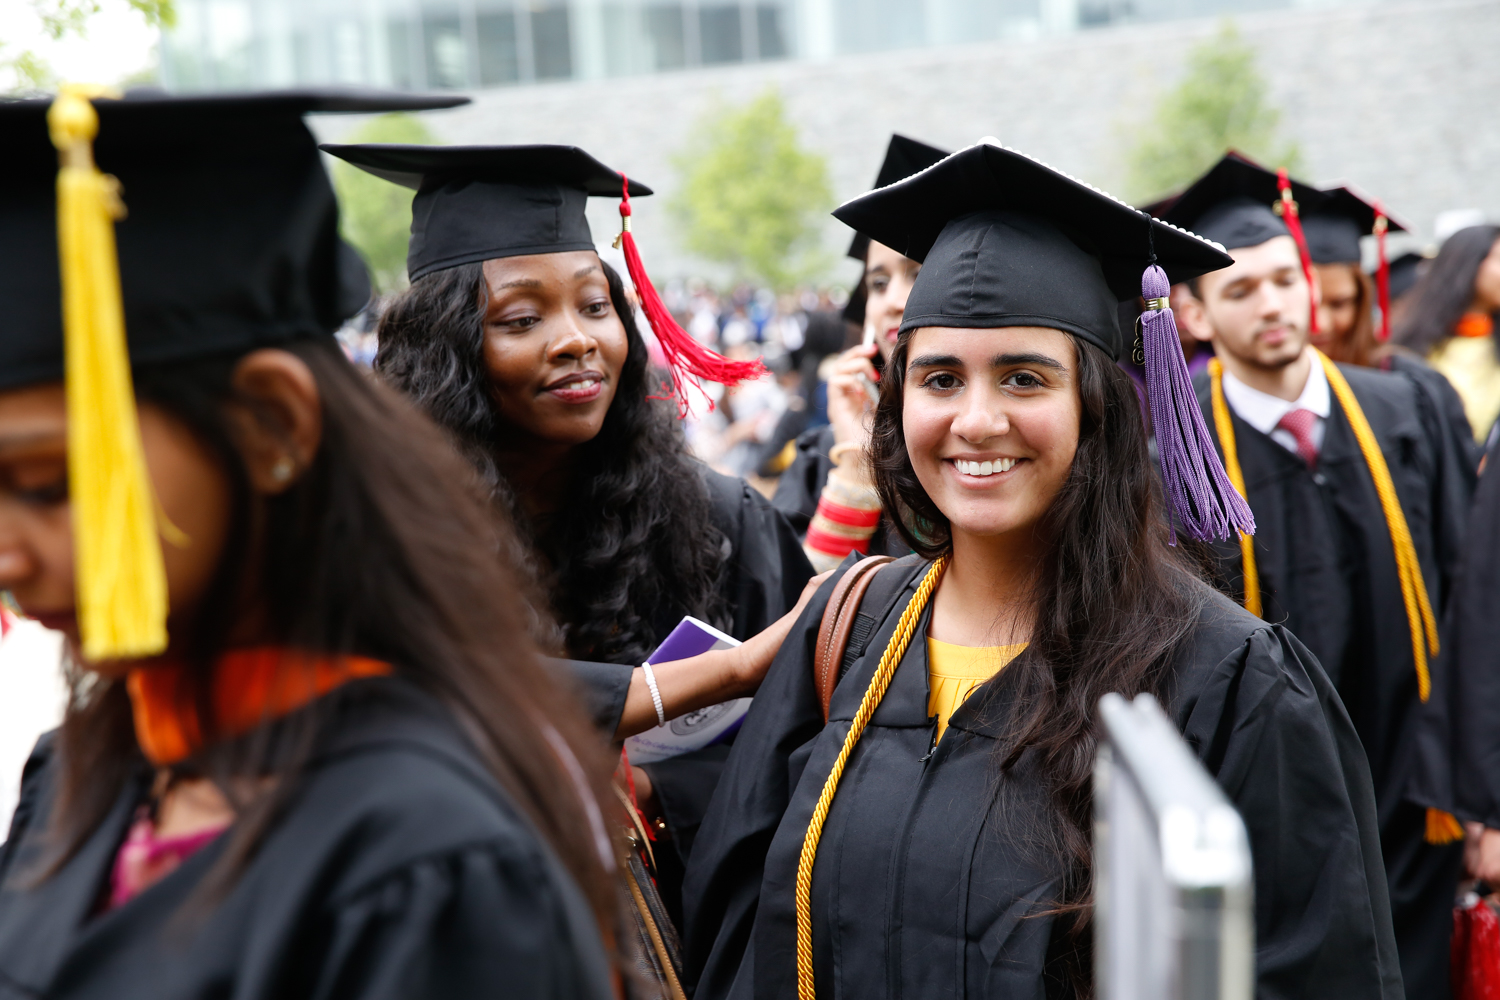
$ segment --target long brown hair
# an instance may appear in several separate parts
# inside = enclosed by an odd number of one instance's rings
[[[1054,810],[1050,822],[1040,823],[1036,846],[1058,863],[1063,887],[1054,909],[1068,927],[1054,947],[1052,974],[1068,979],[1079,996],[1091,993],[1088,923],[1092,884],[1092,773],[1097,744],[1097,702],[1106,692],[1166,694],[1171,661],[1191,631],[1208,594],[1187,554],[1171,547],[1134,384],[1101,350],[1073,335],[1081,413],[1078,446],[1071,470],[1038,531],[1051,545],[1034,584],[1034,617],[1027,649],[990,685],[989,702],[1009,717],[998,751],[998,767],[1005,771],[1024,770],[1041,781]],[[903,538],[920,554],[931,559],[952,549],[949,522],[919,483],[906,448],[902,418],[909,332],[900,336],[882,379],[871,444],[877,489]]]
[[[1327,267],[1345,267],[1353,274],[1356,284],[1355,322],[1348,334],[1329,343],[1322,351],[1333,361],[1369,367],[1377,363],[1377,344],[1374,331],[1374,283],[1357,265],[1340,263],[1332,265],[1316,265],[1319,269]]]
[[[480,490],[471,467],[456,454],[440,431],[396,393],[354,370],[331,339],[288,345],[317,378],[323,410],[323,440],[311,464],[290,490],[263,500],[250,490],[229,417],[236,356],[147,368],[136,373],[137,396],[180,420],[212,451],[233,486],[230,540],[201,609],[176,637],[201,706],[230,628],[249,606],[263,614],[262,640],[309,652],[375,656],[447,705],[494,777],[537,827],[592,902],[602,929],[611,927],[616,898],[595,831],[610,768],[600,742],[563,683],[549,673],[528,634],[526,596],[504,557],[509,529]],[[299,776],[331,719],[336,695],[269,727],[257,738],[216,743],[185,768],[214,780],[236,807],[239,817],[224,855],[204,882],[213,897],[227,891],[295,794]],[[142,766],[123,683],[94,676],[78,688],[61,728],[62,791],[53,821],[62,838],[63,862],[80,848]],[[263,793],[245,795],[246,778],[276,777]],[[581,789],[568,753],[588,775]]]

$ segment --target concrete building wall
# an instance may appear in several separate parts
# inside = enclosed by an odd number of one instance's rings
[[[987,134],[1112,192],[1121,190],[1132,132],[1155,127],[1148,117],[1157,94],[1179,80],[1186,48],[1219,30],[1213,19],[1099,29],[1060,37],[887,53],[478,92],[472,106],[429,116],[442,141],[457,143],[555,142],[576,144],[669,197],[679,173],[675,159],[690,146],[696,123],[718,101],[742,103],[772,85],[779,89],[806,146],[826,155],[839,201],[868,189],[893,130],[953,149]],[[1241,15],[1236,24],[1257,55],[1282,116],[1283,134],[1300,144],[1307,179],[1320,183],[1344,178],[1375,194],[1429,237],[1438,212],[1477,207],[1500,219],[1500,3],[1495,0],[1420,0]],[[635,220],[644,255],[658,280],[709,270],[683,253],[662,196],[637,203]],[[595,198],[595,237],[601,243],[618,227],[612,204]],[[848,233],[831,218],[825,235],[830,258],[840,253]],[[330,138],[347,133],[352,121],[325,117],[314,126]]]

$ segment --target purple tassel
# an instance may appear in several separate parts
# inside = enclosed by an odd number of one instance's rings
[[[1190,378],[1172,312],[1167,303],[1171,285],[1164,270],[1152,264],[1143,273],[1142,288],[1148,307],[1142,316],[1144,364],[1147,388],[1170,520],[1180,521],[1187,536],[1201,540],[1234,538],[1236,530],[1253,535],[1255,528],[1253,513],[1231,483],[1210,437]],[[1172,544],[1177,539],[1172,527]]]

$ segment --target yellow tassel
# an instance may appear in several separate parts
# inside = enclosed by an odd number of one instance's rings
[[[1233,486],[1248,503],[1248,499],[1242,469],[1237,456],[1237,445],[1229,412],[1222,385],[1222,362],[1216,357],[1209,361],[1212,407],[1217,433],[1224,457],[1226,470]],[[1244,606],[1252,614],[1260,618],[1263,609],[1252,535],[1240,532],[1239,537],[1242,559],[1242,574],[1244,586]]]
[[[66,84],[48,110],[48,125],[61,162],[57,185],[58,225],[65,347],[70,493],[75,555],[77,611],[85,658],[92,660],[135,658],[159,653],[166,648],[167,587],[155,516],[157,506],[145,466],[125,338],[122,299],[113,224],[125,215],[118,182],[95,167],[91,145],[98,128],[98,116],[88,98],[99,92]]]
[[[1428,844],[1442,845],[1464,840],[1466,831],[1456,817],[1449,813],[1429,807],[1426,812],[1426,826],[1425,839]]]

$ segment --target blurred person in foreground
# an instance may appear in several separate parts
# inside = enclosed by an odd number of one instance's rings
[[[1453,591],[1469,496],[1460,455],[1434,401],[1409,377],[1331,361],[1309,343],[1316,279],[1295,238],[1298,205],[1311,214],[1328,196],[1230,153],[1186,191],[1163,217],[1226,247],[1235,263],[1188,283],[1195,294],[1181,314],[1194,336],[1213,343],[1216,358],[1195,384],[1202,411],[1233,482],[1255,512],[1256,534],[1213,546],[1230,593],[1266,621],[1283,622],[1310,648],[1340,693],[1369,761],[1379,812],[1381,845],[1406,995],[1411,998],[1447,998],[1453,898],[1462,860],[1462,832],[1453,816],[1433,809],[1428,790],[1418,783],[1415,745],[1439,640],[1437,627]]]
[[[1500,311],[1500,227],[1487,225],[1467,227],[1451,235],[1403,302],[1394,323],[1393,342],[1423,358],[1449,380],[1462,399],[1475,442],[1485,442],[1500,413],[1500,349],[1494,336],[1494,315]]]
[[[0,580],[30,616],[64,632],[82,670],[60,729],[37,744],[0,860],[0,995],[127,1000],[496,997],[610,1000],[621,977],[606,942],[619,940],[614,849],[599,814],[610,767],[581,708],[547,671],[529,634],[519,577],[502,558],[506,533],[442,433],[407,402],[351,366],[332,334],[370,295],[362,264],[339,237],[336,198],[302,113],[451,107],[457,100],[337,91],[87,100],[80,88],[57,99],[0,104],[0,258],[7,327],[0,344]]]
[[[1204,584],[1182,546],[1173,546],[1132,383],[1114,362],[1131,344],[1118,322],[1118,302],[1151,287],[1153,303],[1168,293],[1168,273],[1182,281],[1230,262],[1214,247],[988,139],[921,173],[841,206],[841,220],[923,261],[883,381],[870,444],[880,491],[914,553],[880,568],[858,611],[873,627],[850,639],[839,680],[825,701],[818,666],[824,606],[847,576],[826,582],[786,639],[748,715],[696,846],[688,886],[687,962],[698,1000],[1090,997],[1093,993],[1091,803],[1101,694],[1152,692],[1244,817],[1255,868],[1255,972],[1260,997],[1400,997],[1369,774],[1353,728],[1318,663],[1286,628],[1261,621]],[[1207,497],[1189,530],[1184,501],[1169,508],[1182,537],[1220,537],[1250,521],[1212,452],[1173,467],[1167,495]],[[1147,351],[1189,393],[1179,342],[1157,304]],[[1165,451],[1186,452],[1182,428]]]
[[[893,349],[907,299],[921,264],[861,234],[856,234],[847,255],[864,263],[864,274],[844,313],[864,329],[863,342],[843,352],[827,377],[828,424],[808,431],[797,439],[795,456],[780,477],[773,500],[803,535],[803,548],[818,573],[836,567],[850,552],[903,554],[908,550],[884,518],[867,461],[870,427],[882,367]],[[898,134],[892,136],[874,187],[878,189],[903,179],[941,160],[945,152]]]
[[[623,739],[689,711],[753,693],[779,640],[774,632],[753,643],[795,605],[812,573],[787,520],[744,480],[716,473],[688,453],[678,413],[698,385],[690,369],[654,370],[620,275],[599,257],[584,210],[590,196],[622,197],[625,177],[575,146],[324,145],[323,149],[367,171],[414,189],[408,287],[382,315],[375,371],[444,427],[472,464],[484,489],[515,519],[521,544],[519,557],[533,572],[548,618],[561,626],[557,644],[589,687],[599,729],[606,738]],[[646,818],[671,846],[656,852],[668,908],[675,910],[675,870],[686,857],[729,748],[720,743],[631,770],[634,792]],[[667,360],[730,384],[760,373],[758,361],[731,362],[702,348],[662,312],[653,318],[643,270],[633,280]],[[647,670],[641,665],[686,615],[698,618],[747,643],[711,670],[694,658]],[[651,189],[631,178],[629,196],[649,196]],[[634,209],[622,198],[622,218]]]

